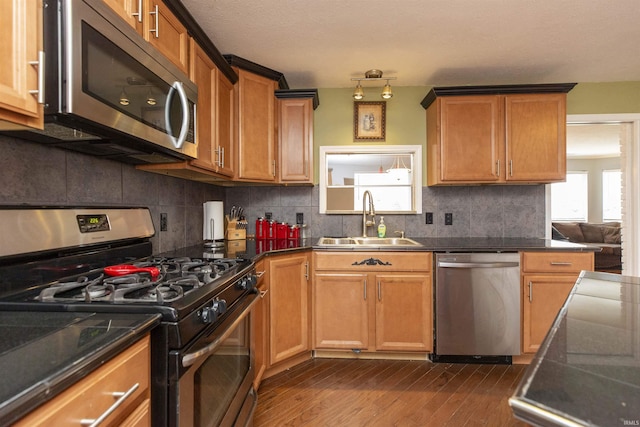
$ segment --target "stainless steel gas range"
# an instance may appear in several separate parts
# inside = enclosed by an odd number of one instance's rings
[[[149,210],[145,208],[41,208],[8,207],[0,209],[0,235],[4,236],[0,249],[0,310],[160,313],[163,320],[151,333],[152,426],[193,426],[250,425],[256,402],[255,392],[252,388],[253,374],[250,321],[251,309],[260,297],[255,287],[256,279],[253,261],[243,258],[223,258],[202,246],[180,249],[166,254],[153,254],[150,239],[155,232]]]

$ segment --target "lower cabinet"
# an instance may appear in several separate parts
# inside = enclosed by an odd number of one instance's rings
[[[79,420],[96,420],[113,407],[111,414],[104,419],[100,426],[150,426],[150,343],[148,335],[135,344],[48,402],[38,408],[17,422],[15,426],[72,426],[80,425]]]
[[[259,289],[266,291],[262,302],[261,313],[256,316],[257,323],[262,315],[262,327],[256,324],[257,331],[255,344],[256,348],[256,369],[263,369],[265,378],[305,358],[311,358],[310,333],[311,328],[309,312],[310,302],[310,251],[270,256],[264,259],[264,284],[259,285]],[[261,330],[263,334],[261,345],[259,335]],[[263,351],[263,356],[259,356],[259,351]]]
[[[572,289],[579,275],[582,270],[594,271],[594,252],[523,252],[521,256],[522,286],[522,353],[535,353],[539,348],[541,344]]]
[[[264,259],[257,262],[255,267],[258,278],[256,286],[261,295],[261,299],[256,305],[253,310],[251,319],[253,343],[255,374],[253,386],[256,391],[258,389],[267,367],[268,344],[269,330],[269,313],[268,309],[269,305],[269,289],[268,272],[266,268],[266,262]]]
[[[357,351],[409,351],[432,352],[432,310],[431,253],[420,252],[410,253],[358,252],[314,252],[313,307],[314,349],[347,349]]]

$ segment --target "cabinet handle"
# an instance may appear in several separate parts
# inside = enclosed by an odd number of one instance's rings
[[[272,162],[273,177],[277,176],[276,175],[276,162],[274,159]]]
[[[115,397],[118,397],[118,400],[112,405],[101,415],[96,419],[84,419],[80,420],[81,425],[86,426],[94,427],[99,425],[119,407],[123,404],[125,400],[131,396],[139,387],[139,383],[135,383],[129,390],[125,392],[114,392],[111,394]]]
[[[500,162],[499,158],[496,162],[496,171],[497,173],[496,172],[497,177],[500,177]]]
[[[155,28],[149,30],[150,33],[154,33],[155,38],[159,38],[159,21],[158,4],[156,4],[154,8],[154,11],[148,13],[151,15],[154,15],[155,19]]]
[[[36,61],[29,61],[29,64],[37,68],[37,89],[33,90],[29,90],[29,93],[36,96],[38,104],[44,104],[45,101],[44,96],[44,90],[45,86],[44,79],[45,71],[44,67],[45,55],[44,51],[38,51],[38,57]]]
[[[268,293],[268,288],[267,290],[261,291],[260,292],[260,298],[263,299],[264,299],[267,293]]]
[[[137,17],[138,22],[141,23],[142,23],[142,1],[144,0],[138,0],[138,12],[132,12],[131,15],[135,17]]]
[[[379,280],[378,280],[377,284],[378,296],[378,301],[381,301],[381,296],[382,298],[381,291],[381,284]]]
[[[305,262],[305,273],[304,275],[306,280],[308,281],[309,279],[309,262]]]
[[[260,279],[265,273],[265,271],[256,271],[257,280],[258,279]]]
[[[220,158],[220,167],[223,168],[225,164],[224,147],[220,147],[220,153],[221,151]]]
[[[528,284],[529,292],[529,302],[532,302],[532,283],[530,280]]]
[[[367,298],[367,279],[364,279],[364,299],[366,302]]]
[[[509,174],[512,178],[513,174],[513,160],[510,160],[509,163]]]
[[[553,266],[570,266],[573,264],[570,262],[551,262],[550,264]]]

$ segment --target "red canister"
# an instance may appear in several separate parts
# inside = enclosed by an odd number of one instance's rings
[[[287,237],[291,240],[298,240],[300,236],[300,229],[299,225],[295,224],[297,225],[292,225],[289,229],[289,237]]]
[[[264,239],[266,238],[267,228],[267,224],[266,220],[262,217],[258,217],[256,221],[255,228],[255,233],[256,239]]]
[[[275,239],[276,237],[276,221],[274,220],[267,220],[267,231],[265,234],[267,239]]]
[[[288,224],[285,222],[281,222],[283,223],[278,223],[276,227],[276,239],[287,239],[288,237]]]

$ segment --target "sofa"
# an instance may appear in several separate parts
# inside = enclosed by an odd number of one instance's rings
[[[616,273],[621,273],[622,266],[621,257],[621,227],[619,222],[596,223],[580,222],[552,222],[552,238],[599,247],[602,250],[595,252],[595,270]]]

